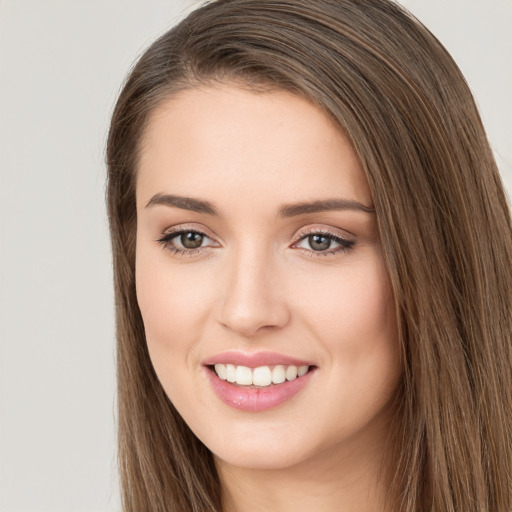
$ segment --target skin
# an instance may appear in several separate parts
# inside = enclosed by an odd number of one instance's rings
[[[284,205],[336,198],[357,202],[372,208],[372,198],[360,164],[348,140],[319,108],[288,92],[255,93],[231,84],[182,91],[166,100],[153,112],[145,133],[137,179],[137,234],[136,275],[137,295],[145,326],[150,357],[162,386],[191,429],[214,454],[223,487],[225,511],[384,511],[385,478],[379,478],[381,463],[387,463],[385,447],[393,411],[392,405],[401,373],[393,297],[382,256],[375,213],[345,208],[290,216],[278,215]],[[272,351],[313,362],[317,368],[306,387],[286,403],[264,412],[241,411],[223,403],[213,391],[202,361],[228,349],[246,352]],[[218,216],[163,204],[147,205],[156,194],[172,194],[210,202],[217,209]],[[179,229],[205,233],[198,251],[183,254],[171,251],[180,244]],[[327,235],[328,250],[314,251],[308,238],[312,232]],[[345,247],[331,239],[331,234],[352,243]],[[171,231],[174,238],[158,242]]]

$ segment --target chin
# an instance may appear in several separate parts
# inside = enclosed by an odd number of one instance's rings
[[[258,443],[251,446],[237,446],[236,450],[227,447],[213,452],[216,459],[221,463],[240,468],[259,470],[277,470],[288,469],[299,464],[304,461],[306,454],[297,447],[262,446]]]
[[[234,428],[214,429],[223,435],[212,435],[212,431],[207,431],[205,436],[198,436],[201,440],[210,450],[219,462],[232,466],[249,469],[255,469],[276,470],[289,468],[315,457],[315,453],[322,451],[322,447],[314,442],[318,435],[307,435],[311,430],[304,432],[290,432],[290,425],[272,425],[262,422],[260,426],[256,425],[243,428]]]

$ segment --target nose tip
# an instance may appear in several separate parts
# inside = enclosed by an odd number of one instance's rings
[[[279,294],[279,283],[273,280],[268,274],[264,277],[258,270],[245,268],[245,270],[235,273],[231,279],[231,284],[227,288],[222,305],[220,319],[221,324],[226,328],[244,337],[249,338],[253,337],[263,330],[283,328],[289,321],[290,317],[288,308],[284,297]]]
[[[237,304],[228,314],[224,315],[224,319],[221,323],[230,330],[248,338],[252,337],[263,330],[282,327],[286,322],[279,318],[279,314],[275,307],[271,310],[255,304],[254,303],[249,311],[246,304]]]

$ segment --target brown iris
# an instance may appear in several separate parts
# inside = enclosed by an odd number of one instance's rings
[[[180,235],[180,241],[184,248],[191,249],[199,248],[202,244],[204,236],[198,233],[194,232],[187,232]]]
[[[331,244],[331,239],[325,236],[316,234],[318,235],[310,235],[308,238],[308,242],[311,248],[316,251],[323,251],[329,249]]]

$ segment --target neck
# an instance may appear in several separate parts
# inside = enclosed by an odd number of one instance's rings
[[[221,460],[216,461],[223,492],[223,512],[261,512],[271,510],[277,512],[309,512],[316,509],[325,512],[387,512],[386,503],[388,483],[385,467],[382,463],[386,458],[384,449],[372,443],[366,446],[362,451],[360,447],[343,454],[335,453],[319,453],[314,458],[291,467],[275,469],[245,468],[235,467]]]

